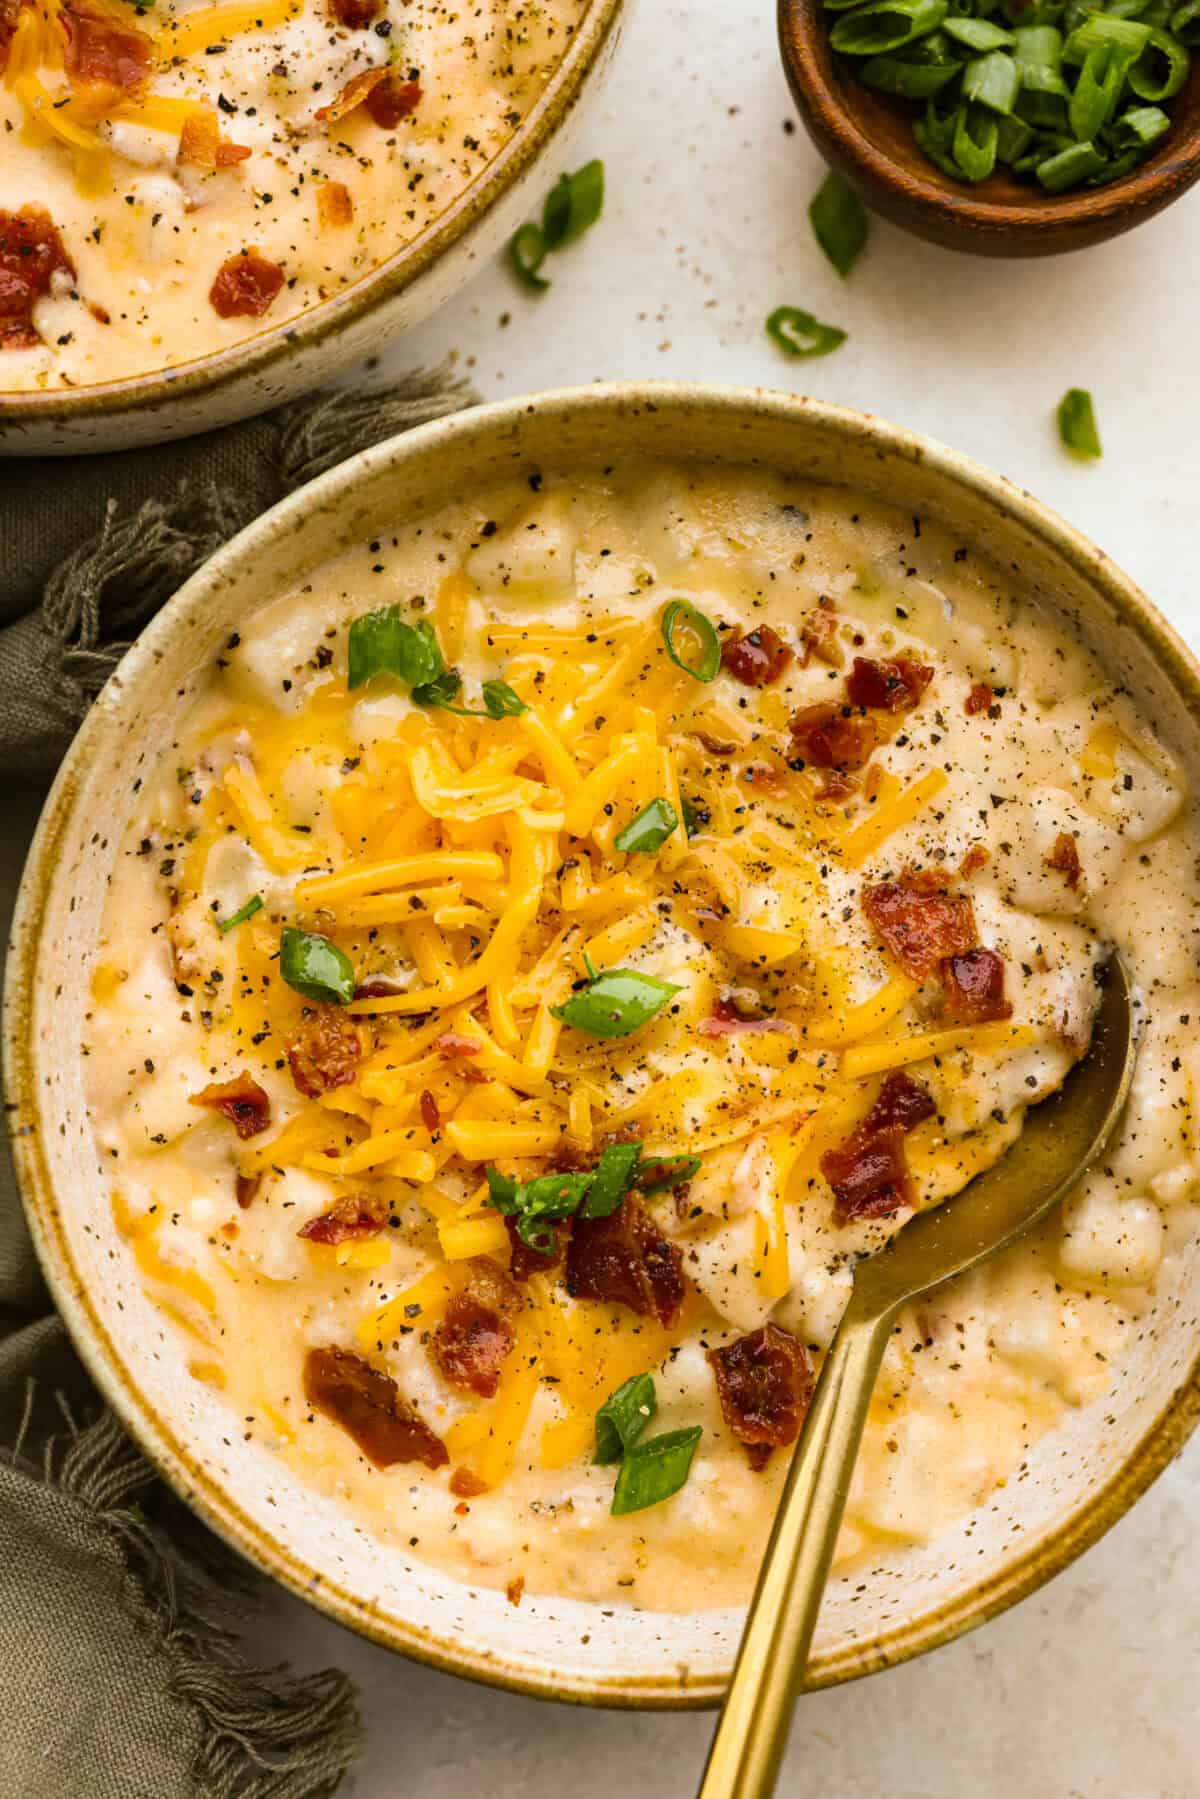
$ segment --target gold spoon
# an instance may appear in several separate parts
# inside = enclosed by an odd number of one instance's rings
[[[805,1667],[876,1377],[897,1313],[905,1303],[975,1266],[1021,1237],[1073,1188],[1103,1148],[1124,1106],[1136,1057],[1130,996],[1123,964],[1112,956],[1089,1050],[1054,1095],[1029,1111],[1020,1135],[1003,1157],[951,1200],[916,1217],[879,1253],[858,1263],[847,1308],[829,1347],[784,1488],[698,1799],[770,1799],[787,1741],[793,1703]]]

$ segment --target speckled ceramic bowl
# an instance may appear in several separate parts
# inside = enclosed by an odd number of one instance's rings
[[[462,413],[360,454],[257,521],[190,581],[134,646],[96,704],[62,769],[43,818],[21,891],[7,994],[7,1075],[20,1180],[48,1281],[81,1352],[118,1415],[180,1493],[250,1559],[337,1618],[374,1639],[445,1668],[525,1691],[599,1704],[689,1706],[715,1702],[730,1668],[741,1620],[735,1611],[649,1614],[527,1596],[516,1612],[499,1593],[471,1589],[377,1544],[257,1445],[240,1441],[218,1396],[188,1376],[173,1327],[142,1293],[131,1256],[116,1236],[86,1117],[81,1045],[89,1003],[88,973],[110,860],[125,823],[131,785],[152,762],[221,640],[255,602],[376,531],[513,472],[593,466],[632,456],[686,457],[710,465],[755,463],[853,487],[944,523],[1061,612],[1120,676],[1193,771],[1200,774],[1200,668],[1138,590],[1092,545],[1016,487],[951,452],[870,417],[784,395],[672,385],[589,387]],[[995,1614],[1063,1567],[1120,1516],[1184,1441],[1200,1408],[1200,1249],[1146,1317],[1109,1393],[1036,1444],[1021,1475],[930,1546],[888,1554],[830,1584],[810,1675],[815,1684],[849,1679],[931,1647]]]
[[[290,319],[267,325],[231,347],[170,369],[69,391],[22,392],[0,389],[0,457],[104,452],[184,437],[263,412],[312,389],[371,354],[437,310],[499,249],[523,218],[537,207],[573,134],[580,101],[594,89],[611,61],[630,0],[591,0],[572,43],[538,100],[500,153],[445,211],[411,242],[336,296]]]

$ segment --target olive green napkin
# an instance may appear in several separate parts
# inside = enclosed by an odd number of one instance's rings
[[[0,1780],[3,1799],[315,1799],[336,1789],[359,1747],[360,1721],[352,1684],[334,1669],[303,1677],[247,1664],[236,1631],[253,1597],[254,1576],[167,1492],[92,1389],[43,1286],[22,1216],[7,1152],[0,1146]],[[120,654],[161,603],[215,548],[265,507],[352,451],[471,402],[469,387],[445,367],[367,391],[344,390],[181,444],[101,458],[0,463],[0,774],[8,776],[0,833],[0,926],[5,944],[20,869],[52,769]]]

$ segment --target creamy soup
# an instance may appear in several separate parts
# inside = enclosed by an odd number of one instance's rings
[[[0,391],[69,388],[177,366],[287,320],[342,290],[416,237],[480,175],[535,104],[576,30],[587,0],[479,0],[468,9],[435,0],[159,0],[143,9],[125,0],[0,0]]]
[[[1197,838],[1181,768],[1077,638],[944,531],[829,487],[653,466],[510,484],[365,543],[264,605],[220,649],[153,775],[133,796],[96,955],[87,1043],[95,1133],[117,1224],[195,1379],[222,1390],[241,1430],[355,1513],[380,1540],[475,1582],[669,1610],[735,1602],[748,1595],[792,1444],[860,1257],[992,1163],[1087,1048],[1107,952],[1118,943],[1136,982],[1143,1033],[1130,1112],[1104,1164],[1030,1243],[902,1315],[884,1364],[847,1512],[839,1559],[926,1540],[1015,1474],[1035,1440],[1102,1391],[1193,1228]]]

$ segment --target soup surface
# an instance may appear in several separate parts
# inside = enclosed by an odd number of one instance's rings
[[[357,280],[419,235],[481,174],[535,104],[582,19],[587,0],[480,0],[466,10],[439,0],[161,0],[142,8],[125,0],[0,0],[0,391],[69,388],[179,366],[295,316]]]
[[[942,530],[840,491],[761,475],[643,466],[561,480],[532,475],[380,536],[264,604],[222,647],[154,773],[132,796],[96,956],[88,1046],[94,1128],[118,1224],[193,1376],[223,1390],[241,1428],[394,1545],[474,1582],[673,1610],[746,1597],[818,1365],[845,1302],[854,1261],[993,1162],[1086,1048],[1106,951],[1119,943],[1137,985],[1143,1033],[1130,1111],[1109,1157],[1036,1239],[903,1316],[884,1362],[840,1544],[842,1561],[929,1536],[984,1501],[1068,1409],[1097,1398],[1192,1231],[1195,1180],[1196,832],[1181,769],[1077,639]]]

